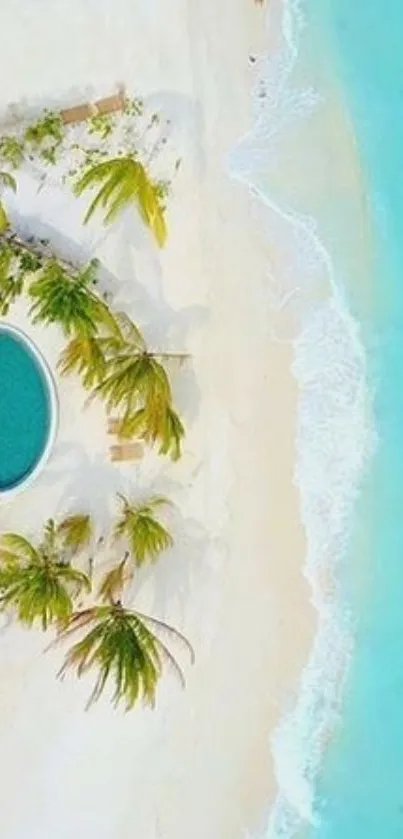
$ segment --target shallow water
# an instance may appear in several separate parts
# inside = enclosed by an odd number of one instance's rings
[[[307,834],[310,839],[401,839],[403,832],[403,606],[403,523],[402,510],[403,488],[403,299],[402,277],[403,265],[403,180],[401,176],[403,157],[403,53],[401,42],[403,7],[399,0],[385,4],[380,0],[336,0],[311,0],[311,25],[318,26],[329,47],[328,55],[342,84],[352,118],[365,176],[375,235],[375,304],[371,318],[366,309],[364,327],[370,376],[375,388],[375,417],[379,441],[365,492],[360,504],[357,538],[350,551],[350,568],[345,569],[345,583],[353,597],[353,606],[357,622],[355,648],[346,689],[341,722],[336,739],[327,754],[317,796],[321,825]],[[356,552],[359,547],[364,550],[364,557]]]
[[[7,330],[0,330],[0,491],[5,491],[14,487],[23,481],[34,469],[43,454],[48,438],[50,423],[50,403],[47,384],[38,362],[26,343]]]

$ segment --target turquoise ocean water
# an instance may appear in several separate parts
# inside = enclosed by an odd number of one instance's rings
[[[358,510],[361,530],[367,528],[368,539],[358,540],[367,556],[358,558],[351,550],[349,557],[352,567],[356,559],[365,570],[365,595],[352,602],[357,624],[355,647],[346,687],[341,720],[334,743],[328,750],[316,792],[316,807],[321,819],[320,826],[303,833],[311,839],[403,839],[403,829],[403,39],[403,2],[395,0],[311,0],[308,24],[317,28],[327,47],[327,57],[339,81],[351,118],[366,181],[374,234],[375,273],[374,305],[370,315],[366,308],[362,325],[366,345],[369,379],[375,386],[375,421],[379,440]]]
[[[7,330],[0,330],[0,492],[14,487],[33,471],[43,452],[48,438],[50,423],[50,403],[47,384],[37,361],[26,345]]]

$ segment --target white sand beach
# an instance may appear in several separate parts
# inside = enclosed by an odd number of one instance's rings
[[[195,667],[186,669],[187,687],[184,693],[168,676],[161,686],[156,710],[113,711],[106,697],[87,713],[83,710],[90,683],[55,680],[62,652],[41,653],[48,642],[39,634],[4,625],[0,637],[1,835],[6,839],[74,839],[239,839],[259,833],[276,791],[269,745],[270,735],[283,710],[292,706],[313,635],[315,622],[302,569],[305,547],[296,489],[293,485],[296,386],[290,370],[291,347],[270,341],[266,300],[267,247],[254,221],[253,202],[245,187],[228,177],[226,155],[250,125],[252,70],[248,57],[259,51],[264,41],[265,11],[250,0],[138,0],[87,0],[83,2],[3,0],[0,18],[1,106],[73,102],[113,92],[122,81],[130,92],[153,97],[161,110],[169,111],[182,162],[168,205],[169,242],[161,254],[131,245],[131,222],[106,233],[97,223],[81,229],[82,204],[57,188],[40,192],[26,177],[18,195],[9,202],[12,221],[50,238],[68,253],[71,247],[84,258],[96,253],[108,273],[110,290],[135,318],[141,301],[140,321],[150,339],[193,354],[192,363],[175,374],[175,387],[188,430],[183,460],[173,465],[148,454],[138,466],[110,464],[103,412],[95,403],[84,412],[81,387],[70,379],[58,382],[60,425],[56,445],[46,468],[33,486],[0,507],[0,529],[35,534],[45,518],[88,505],[102,526],[108,522],[116,491],[153,489],[168,493],[178,506],[171,522],[177,546],[139,578],[136,606],[179,627],[196,649]],[[58,329],[33,328],[20,304],[7,319],[27,329],[54,370],[61,344]]]

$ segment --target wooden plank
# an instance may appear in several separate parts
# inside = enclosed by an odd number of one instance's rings
[[[137,442],[132,443],[123,443],[112,445],[109,449],[111,462],[124,462],[136,460],[140,460],[143,457],[144,451],[142,444]]]
[[[64,124],[70,124],[82,122],[97,114],[104,115],[123,110],[125,105],[125,90],[122,86],[117,93],[108,97],[105,97],[92,103],[85,103],[66,109],[59,111]]]

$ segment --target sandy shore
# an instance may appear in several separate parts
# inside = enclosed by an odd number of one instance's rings
[[[72,4],[44,0],[31,9],[25,2],[3,1],[0,49],[4,77],[2,101],[37,101],[76,91],[107,92],[122,79],[130,90],[155,94],[177,123],[183,163],[170,204],[168,245],[161,257],[131,250],[129,223],[106,237],[95,227],[84,233],[80,228],[80,210],[70,197],[48,189],[40,194],[25,180],[15,211],[32,219],[35,230],[54,227],[88,253],[95,241],[105,268],[119,278],[118,296],[135,315],[139,288],[145,289],[150,298],[142,317],[150,335],[158,334],[153,318],[172,325],[171,344],[194,353],[194,378],[177,376],[178,397],[190,427],[183,462],[173,467],[152,458],[135,470],[128,466],[119,473],[108,463],[107,440],[100,410],[94,405],[84,414],[80,388],[66,381],[59,388],[61,422],[57,444],[47,470],[31,489],[0,509],[0,526],[29,531],[45,518],[89,502],[101,521],[109,520],[115,490],[150,486],[170,492],[181,512],[173,522],[178,545],[150,574],[140,578],[137,605],[179,626],[194,643],[197,659],[184,694],[168,680],[162,685],[159,706],[153,714],[140,710],[126,717],[113,712],[105,700],[87,715],[82,710],[89,686],[54,680],[60,655],[42,656],[43,638],[12,628],[0,636],[0,739],[2,746],[0,801],[3,834],[9,839],[72,839],[77,835],[100,839],[241,839],[261,824],[276,790],[268,739],[281,711],[292,704],[314,629],[308,589],[301,572],[305,546],[299,519],[297,490],[292,485],[296,391],[290,371],[290,347],[270,343],[265,305],[267,249],[254,225],[252,200],[243,187],[227,177],[224,157],[250,124],[250,69],[248,58],[262,44],[264,13],[249,0],[140,2],[103,0]],[[10,319],[27,328],[54,367],[60,337],[55,330],[32,330],[21,306]]]

